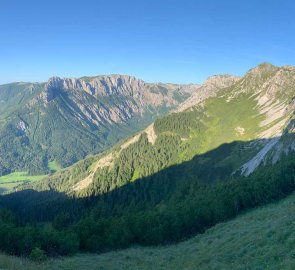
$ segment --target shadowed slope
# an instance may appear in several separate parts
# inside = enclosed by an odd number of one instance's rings
[[[83,270],[106,269],[113,270],[117,269],[128,270],[135,270],[139,269],[146,270],[152,269],[159,270],[169,269],[173,270],[182,269],[188,270],[203,269],[227,269],[240,270],[261,268],[274,269],[293,269],[295,266],[295,260],[293,255],[294,247],[294,227],[293,225],[295,209],[295,195],[293,194],[283,201],[259,208],[242,215],[233,220],[219,224],[208,230],[203,234],[197,236],[187,241],[174,245],[163,247],[142,248],[138,247],[99,255],[81,254],[66,258],[53,259],[41,265],[30,262],[22,258],[11,257],[4,255],[0,255],[0,267],[9,270],[16,270],[20,269],[27,270],[33,269],[40,270],[61,269],[79,269]]]

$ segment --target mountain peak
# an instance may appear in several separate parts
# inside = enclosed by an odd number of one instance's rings
[[[290,71],[294,71],[295,69],[295,67],[291,65],[284,65],[282,68],[282,69]]]
[[[47,87],[54,87],[58,85],[62,82],[62,78],[61,78],[57,76],[54,76],[49,78],[47,83],[46,84]]]
[[[240,77],[232,75],[224,74],[222,75],[214,75],[207,78],[207,79],[202,85],[198,86],[198,87],[197,91],[193,92],[191,96],[184,102],[178,107],[176,111],[179,112],[183,111],[189,108],[197,105],[201,103],[205,100],[210,97],[216,96],[217,92],[222,89],[230,86],[240,80]]]
[[[278,70],[278,67],[275,66],[269,63],[265,62],[266,63],[262,63],[255,67],[251,69],[247,72],[247,74],[254,75],[261,75],[259,74],[274,72]]]
[[[40,95],[41,99],[46,103],[47,103],[54,99],[56,95],[56,89],[57,89],[61,88],[62,84],[62,80],[60,77],[54,76],[56,77],[51,77],[45,85],[43,90]]]
[[[240,78],[240,77],[232,75],[227,74],[223,74],[221,75],[214,75],[207,78],[203,85],[206,86],[212,85],[217,86],[220,88],[228,86],[230,83],[230,85],[234,82],[238,81]]]

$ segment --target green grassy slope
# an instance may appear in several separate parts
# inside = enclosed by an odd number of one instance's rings
[[[29,183],[43,179],[46,175],[29,175],[28,172],[15,172],[0,177],[0,194],[4,192],[6,192],[13,189],[15,187],[24,182]],[[53,163],[52,166],[53,168]]]
[[[122,270],[175,269],[184,269],[188,270],[201,269],[283,269],[295,269],[295,258],[294,254],[295,244],[294,219],[295,221],[295,193],[286,199],[276,203],[250,211],[233,220],[219,224],[208,230],[204,233],[187,241],[174,245],[163,247],[157,247],[145,248],[137,247],[129,249],[97,255],[80,254],[72,257],[49,260],[41,265],[33,263],[23,259],[0,254],[0,267],[8,270],[24,269],[22,270],[33,269],[39,270],[60,269],[77,269],[84,270],[104,269],[113,270],[118,269]]]
[[[44,174],[34,175],[30,175],[29,172],[25,171],[18,171],[16,172],[12,172],[12,173],[1,176],[0,177],[0,194],[9,192],[16,188],[18,186],[22,184],[29,184],[43,179],[49,175]],[[48,162],[48,169],[49,169],[51,173],[61,170],[61,166],[55,161],[50,161],[52,162]]]

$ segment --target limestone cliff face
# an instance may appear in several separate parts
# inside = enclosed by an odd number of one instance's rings
[[[157,112],[157,110],[164,109],[168,111],[178,105],[198,89],[199,85],[181,85],[157,83],[145,83],[144,81],[128,75],[108,75],[89,78],[65,78],[53,77],[49,79],[43,90],[38,97],[39,101],[44,102],[45,106],[59,96],[67,96],[69,106],[78,114],[78,118],[82,119],[86,119],[93,124],[97,126],[101,123],[105,122],[112,123],[117,123],[126,121],[136,114],[143,114],[147,112]]]

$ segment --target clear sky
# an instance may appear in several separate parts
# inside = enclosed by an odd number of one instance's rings
[[[241,75],[250,68],[262,62],[270,62],[276,65],[295,64],[295,1],[289,0],[123,0],[0,0],[0,84],[15,81],[46,81],[50,76],[79,77],[86,75],[111,74],[117,73],[134,75],[147,81],[156,81],[182,83],[201,82],[210,75],[228,73]]]

